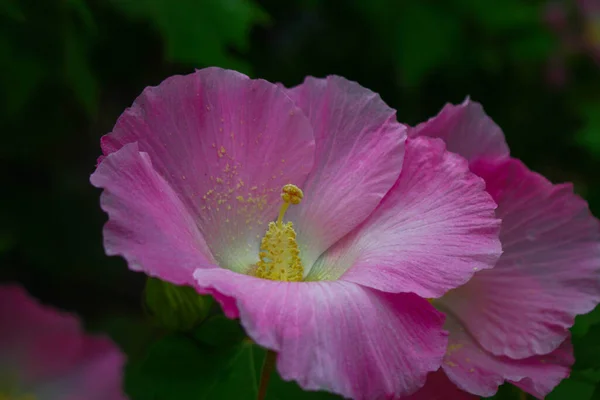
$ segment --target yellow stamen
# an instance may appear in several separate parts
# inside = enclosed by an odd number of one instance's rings
[[[281,197],[283,202],[276,222],[271,222],[266,233],[261,242],[259,254],[259,260],[256,265],[255,276],[266,279],[284,281],[301,281],[303,278],[303,266],[300,259],[298,245],[296,241],[296,232],[294,231],[292,222],[283,223],[283,218],[290,204],[299,204],[303,197],[303,191],[294,185],[288,184],[283,187]]]

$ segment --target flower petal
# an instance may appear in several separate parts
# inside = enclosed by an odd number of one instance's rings
[[[424,136],[439,138],[443,139],[446,143],[448,151],[456,153],[464,157],[470,162],[481,157],[486,157],[492,159],[509,157],[509,149],[501,129],[485,113],[480,103],[471,101],[468,97],[459,105],[446,104],[438,115],[408,130],[409,137]]]
[[[341,279],[389,292],[412,292],[426,298],[439,297],[448,290],[466,282],[476,270],[491,268],[499,257],[501,250],[498,238],[499,222],[494,216],[495,204],[484,189],[484,182],[469,171],[466,161],[461,157],[446,151],[441,140],[426,138],[416,138],[408,141],[404,166],[399,179],[373,214],[358,228],[331,248],[316,264],[307,279],[335,279],[342,274]]]
[[[287,92],[309,118],[313,127],[316,141],[315,164],[304,186],[305,198],[302,203],[288,212],[288,218],[294,222],[304,266],[310,266],[330,246],[362,222],[376,207],[398,178],[402,166],[406,129],[395,120],[395,111],[387,106],[378,95],[352,81],[336,76],[330,76],[325,79],[307,78],[303,83]]]
[[[146,88],[130,109],[126,110],[117,122],[112,133],[102,138],[102,149],[107,155],[128,143],[138,142],[140,151],[148,153],[154,168],[180,198],[196,222],[214,257],[221,265],[241,272],[258,260],[259,241],[266,231],[268,222],[276,218],[281,203],[280,192],[284,184],[293,183],[301,187],[312,167],[314,159],[314,139],[309,121],[280,87],[263,80],[252,80],[242,74],[217,68],[207,68],[190,75],[171,77],[156,87]]]
[[[91,178],[92,185],[105,189],[101,197],[101,206],[109,215],[109,219],[104,228],[104,244],[107,255],[123,255],[132,270],[141,270],[148,274],[176,284],[189,284],[193,283],[192,272],[199,267],[213,267],[215,263],[192,215],[165,179],[154,170],[149,155],[143,152],[138,152],[138,143],[130,143],[117,151],[108,155],[101,163]]]
[[[570,374],[570,367],[574,361],[570,340],[566,340],[560,347],[550,354],[540,355],[518,360],[513,359],[503,356],[496,356],[482,349],[476,341],[454,316],[447,314],[445,327],[450,333],[448,350],[443,362],[443,369],[450,379],[460,388],[471,393],[485,397],[495,394],[499,386],[506,381],[514,382],[541,399]]]
[[[431,373],[427,376],[427,380],[424,386],[419,391],[408,397],[404,400],[479,400],[480,397],[468,393],[460,389],[450,380],[442,369]]]
[[[492,270],[479,272],[465,285],[449,293],[441,299],[442,304],[459,318],[483,347],[492,353],[521,359],[535,354],[545,354],[557,348],[565,339],[576,315],[590,312],[600,302],[600,225],[588,210],[586,202],[574,194],[570,185],[553,185],[543,177],[530,171],[520,161],[512,159],[500,162],[479,161],[471,169],[486,180],[488,190],[498,204],[497,216],[502,219],[501,238],[504,252],[496,266]]]
[[[249,336],[260,345],[278,353],[277,367],[284,380],[295,380],[306,390],[326,390],[359,400],[408,395],[423,385],[428,371],[438,370],[447,340],[442,330],[443,316],[423,299],[411,294],[392,294],[380,292],[347,282],[286,282],[265,280],[222,269],[198,269],[194,274],[199,292],[213,294],[221,304],[227,316],[231,318],[239,317]]]
[[[121,386],[125,357],[111,341],[103,337],[85,335],[76,317],[39,304],[21,287],[14,285],[2,285],[0,289],[0,377],[16,379],[11,384],[17,384],[17,390],[46,399],[60,399],[121,400],[125,399]]]

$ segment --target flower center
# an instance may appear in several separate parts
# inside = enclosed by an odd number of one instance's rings
[[[285,281],[302,281],[304,269],[299,254],[299,250],[292,222],[283,223],[283,218],[290,204],[299,204],[303,197],[303,191],[293,184],[287,184],[282,189],[281,197],[283,201],[278,218],[276,222],[270,222],[268,229],[261,242],[259,254],[259,260],[256,265],[255,276],[261,278],[272,280]]]

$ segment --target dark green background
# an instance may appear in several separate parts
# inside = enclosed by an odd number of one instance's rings
[[[128,271],[123,260],[103,256],[101,229],[106,217],[98,206],[99,192],[87,182],[99,152],[99,136],[110,131],[116,119],[146,85],[155,85],[170,75],[212,65],[237,69],[249,75],[292,86],[301,82],[306,75],[340,74],[378,92],[396,110],[401,121],[414,124],[436,114],[445,102],[460,102],[468,95],[482,103],[490,116],[503,128],[513,154],[555,182],[572,181],[596,214],[600,216],[600,67],[586,51],[565,47],[563,38],[544,22],[545,1],[537,0],[303,0],[265,0],[0,0],[0,185],[0,279],[20,282],[42,301],[80,314],[89,330],[109,332],[131,357],[125,382],[132,399],[254,399],[257,373],[264,353],[243,338],[238,326],[215,314],[191,333],[168,333],[144,316],[141,298],[146,276]],[[598,312],[579,319],[573,331],[578,360],[572,378],[564,382],[549,398],[577,400],[600,396],[600,316]],[[568,33],[578,40],[591,22],[577,14],[574,2],[563,1]],[[274,378],[269,399],[334,398],[328,395],[306,394]],[[558,58],[564,63],[565,82],[558,84],[547,77],[550,62]],[[497,398],[521,399],[519,392],[506,385]]]

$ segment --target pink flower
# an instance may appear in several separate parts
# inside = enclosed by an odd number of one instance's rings
[[[436,137],[444,139],[449,150],[462,155],[469,160],[471,170],[485,179],[488,191],[498,204],[497,215],[502,221],[500,237],[503,245],[503,254],[494,269],[478,272],[468,283],[436,300],[434,304],[447,315],[445,327],[450,333],[448,349],[441,370],[427,378],[433,381],[411,398],[429,400],[458,387],[477,396],[471,396],[463,392],[455,398],[475,399],[479,396],[492,396],[503,381],[509,381],[538,398],[544,398],[569,372],[573,359],[568,329],[573,325],[575,315],[590,312],[600,301],[600,224],[589,212],[586,202],[574,194],[571,185],[554,185],[540,175],[530,171],[518,160],[511,158],[501,130],[484,112],[481,105],[468,99],[460,105],[446,105],[437,116],[409,131],[409,137]]]
[[[109,216],[104,232],[106,253],[125,257],[131,268],[173,283],[194,285],[200,293],[210,293],[220,302],[228,318],[239,318],[248,335],[259,345],[278,352],[277,367],[284,380],[295,380],[307,390],[325,389],[355,399],[397,398],[415,391],[424,384],[427,373],[438,369],[446,346],[442,315],[424,299],[437,297],[467,281],[476,270],[493,267],[501,251],[498,239],[499,221],[494,218],[495,204],[484,189],[483,181],[468,170],[467,161],[446,151],[441,140],[420,137],[406,142],[406,128],[395,121],[395,113],[376,94],[342,78],[308,79],[300,86],[289,89],[231,71],[211,67],[187,76],[175,76],[145,91],[119,119],[112,133],[102,138],[103,157],[90,182],[104,190],[100,203]]]
[[[105,338],[89,336],[83,332],[78,320],[73,316],[42,305],[33,299],[20,287],[12,285],[0,286],[0,398],[20,400],[122,400],[126,399],[121,389],[122,369],[125,360],[122,354],[111,341]]]

